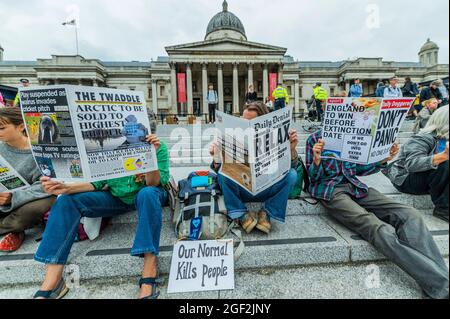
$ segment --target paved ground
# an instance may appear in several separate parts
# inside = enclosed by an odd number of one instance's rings
[[[336,265],[328,267],[309,267],[278,269],[267,269],[251,271],[244,271],[236,273],[236,289],[232,291],[167,295],[167,277],[161,291],[161,299],[293,299],[422,299],[421,290],[413,280],[396,266],[388,262],[369,263],[355,265]],[[71,299],[133,299],[137,297],[138,290],[137,285],[138,278],[114,278],[106,280],[94,280],[87,282],[82,282],[79,288],[71,290],[66,298]],[[29,299],[38,287],[27,285],[14,287],[8,286],[0,287],[0,299]]]

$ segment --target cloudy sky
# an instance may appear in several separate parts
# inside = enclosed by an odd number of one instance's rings
[[[417,0],[229,0],[229,10],[237,15],[243,22],[249,40],[288,48],[288,53],[301,61],[335,61],[358,57],[383,57],[387,60],[406,61],[418,61],[417,53],[428,37],[441,46],[440,63],[449,63],[449,0],[429,0],[425,2]],[[165,54],[165,46],[204,40],[207,25],[212,16],[221,10],[223,0],[30,0],[22,1],[0,0],[0,44],[5,50],[5,60],[32,60],[49,57],[53,54],[75,54],[75,31],[60,24],[73,16],[79,16],[80,54],[87,58],[98,58],[105,61],[148,61]]]

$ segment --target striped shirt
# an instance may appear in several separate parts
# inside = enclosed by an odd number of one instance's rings
[[[338,160],[331,158],[323,158],[320,165],[316,166],[313,161],[314,157],[313,147],[322,137],[322,131],[320,130],[310,136],[307,142],[306,151],[306,164],[310,180],[310,192],[313,197],[321,200],[330,201],[335,187],[341,184],[349,183],[353,186],[351,195],[359,199],[364,198],[368,195],[369,188],[356,177],[358,176],[366,176],[378,173],[387,166],[380,163],[375,164],[363,165]]]

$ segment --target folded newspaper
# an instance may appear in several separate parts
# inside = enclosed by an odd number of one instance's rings
[[[284,178],[288,173],[291,167],[291,155],[289,135],[292,124],[293,107],[287,108],[256,118],[251,121],[226,114],[222,112],[217,112],[216,128],[218,133],[217,141],[220,154],[221,168],[220,173],[237,183],[250,193],[256,195],[266,190]]]
[[[31,141],[33,155],[43,175],[64,182],[93,182],[141,174],[157,170],[156,149],[145,141],[146,136],[150,134],[150,128],[145,99],[142,92],[119,90],[95,87],[88,87],[64,85],[56,86],[25,88],[20,89],[20,99],[24,118],[28,134]]]
[[[397,139],[409,111],[415,99],[413,98],[399,98],[395,99],[391,98],[384,99],[378,98],[329,98],[327,103],[322,133],[325,144],[325,150],[322,154],[323,157],[330,157],[345,161],[361,164],[370,164],[379,162],[389,157],[391,149]]]
[[[7,193],[11,193],[15,191],[23,189],[30,186],[24,178],[8,163],[4,157],[0,155],[0,193],[4,192]]]

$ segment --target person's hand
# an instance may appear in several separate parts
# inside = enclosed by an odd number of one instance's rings
[[[321,156],[325,146],[325,141],[322,139],[321,139],[314,145],[313,150],[314,156],[313,160],[315,165],[318,166],[321,164]]]
[[[447,162],[449,159],[449,142],[448,144],[447,142],[446,147],[443,153],[442,154],[447,157],[446,158]]]
[[[12,194],[10,193],[0,193],[0,206],[5,206],[10,204],[12,199]]]
[[[289,133],[289,138],[291,150],[291,151],[293,154],[295,150],[296,151],[299,141],[298,134],[296,130],[291,130]]]
[[[45,192],[50,195],[54,195],[57,196],[67,194],[69,190],[68,186],[66,184],[56,181],[53,180],[49,177],[43,177],[39,180],[41,180],[42,186]]]
[[[146,137],[146,142],[155,146],[156,151],[158,151],[161,146],[161,142],[157,135],[155,135],[154,134]]]
[[[209,148],[209,152],[212,157],[215,164],[220,164],[220,156],[219,143],[217,139],[210,144]]]
[[[448,161],[449,161],[449,144],[447,141],[446,147],[444,151],[433,156],[433,165],[436,167]]]
[[[400,150],[400,147],[398,143],[395,143],[392,147],[390,151],[390,153],[389,157],[385,159],[382,163],[383,164],[385,164],[395,159],[397,156]]]

